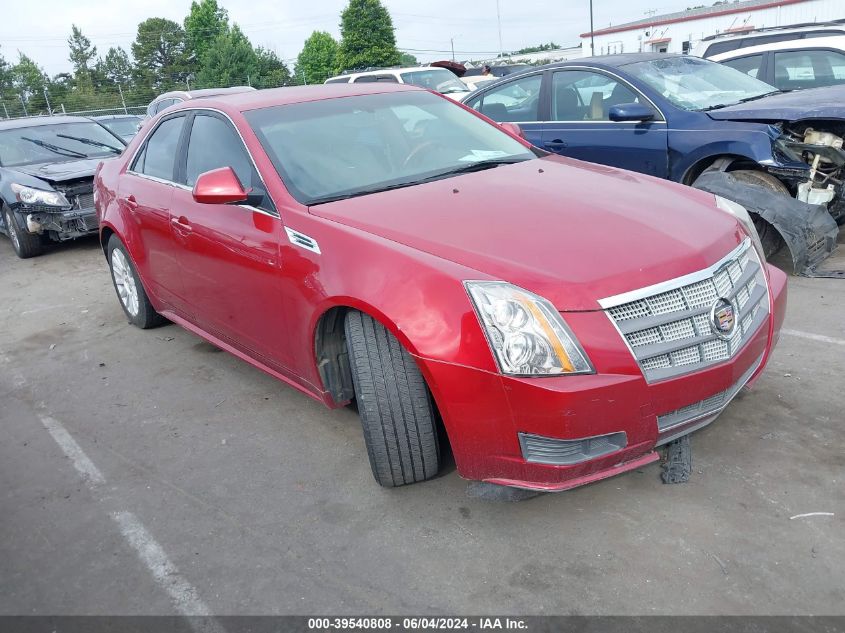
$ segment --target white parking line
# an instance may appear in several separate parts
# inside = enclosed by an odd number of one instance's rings
[[[211,617],[211,612],[199,596],[198,592],[180,573],[163,549],[134,514],[127,511],[111,512],[111,517],[117,524],[122,535],[150,572],[156,584],[168,594],[178,612],[185,616],[197,616],[188,621],[190,626],[198,633],[226,633],[221,625]],[[105,482],[104,476],[62,424],[52,417],[38,414],[41,422],[81,476],[89,490],[96,495],[99,489]]]
[[[797,330],[787,329],[782,329],[781,333],[786,335],[829,344],[832,344],[845,346],[845,339],[841,339]]]
[[[65,454],[71,461],[74,467],[79,473],[89,488],[103,484],[105,480],[102,474],[68,432],[58,421],[51,417],[43,415],[39,415],[41,422]]]
[[[182,576],[161,547],[134,514],[124,511],[112,513],[112,517],[117,523],[122,534],[137,553],[141,560],[151,572],[155,580],[170,596],[178,611],[186,615],[199,616],[206,616],[211,615],[209,609],[199,597],[196,589]]]

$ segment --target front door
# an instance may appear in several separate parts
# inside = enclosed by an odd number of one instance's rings
[[[174,191],[171,206],[171,224],[186,291],[195,311],[197,324],[205,330],[268,365],[280,369],[286,352],[281,295],[279,285],[279,244],[284,228],[237,132],[226,118],[210,111],[197,111],[191,122],[184,163],[179,170],[183,186]],[[194,201],[191,190],[199,174],[228,165],[235,171],[245,189],[252,189],[254,196],[253,204],[201,204]]]
[[[540,147],[565,156],[639,172],[664,178],[668,177],[668,152],[667,127],[656,108],[654,120],[642,122],[615,122],[610,120],[609,111],[612,106],[630,103],[642,103],[653,107],[644,97],[627,84],[607,74],[597,71],[568,69],[553,72],[550,87],[550,121],[544,125]]]

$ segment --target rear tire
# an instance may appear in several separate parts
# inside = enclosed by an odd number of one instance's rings
[[[729,173],[740,182],[756,186],[760,186],[787,197],[791,197],[790,192],[782,182],[770,174],[764,172],[752,170],[737,170]],[[766,258],[771,257],[786,244],[776,228],[757,214],[752,212],[751,215],[761,241]]]
[[[394,487],[426,480],[435,476],[439,469],[440,457],[434,408],[429,390],[415,361],[394,336],[382,325],[367,315],[353,310],[346,315],[345,330],[355,393],[369,459],[374,478],[383,487]]]
[[[114,287],[117,293],[122,308],[130,323],[142,329],[148,329],[165,323],[166,319],[157,313],[153,307],[125,247],[116,235],[112,235],[108,243],[107,250],[108,260]]]
[[[12,243],[13,248],[17,256],[22,259],[30,258],[41,255],[43,251],[41,236],[29,233],[25,228],[21,228],[18,224],[14,214],[9,208],[4,206],[3,208],[4,220],[8,237]]]

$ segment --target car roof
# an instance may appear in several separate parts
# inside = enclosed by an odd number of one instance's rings
[[[674,58],[689,57],[681,54],[665,53],[656,53],[646,52],[644,53],[629,53],[586,57],[560,62],[537,66],[530,66],[522,70],[496,78],[497,83],[512,80],[521,76],[544,70],[577,66],[582,66],[612,69],[639,62]]]
[[[819,23],[767,28],[755,29],[744,31],[738,30],[735,32],[725,32],[705,37],[700,41],[710,43],[741,38],[752,38],[763,37],[782,34],[799,34],[807,32],[820,31],[831,31],[833,35],[841,33],[845,30],[845,22],[838,22],[836,23]]]
[[[122,113],[120,114],[98,115],[90,117],[92,119],[96,121],[107,120],[111,120],[125,118],[142,118],[143,115],[135,114]]]
[[[366,83],[357,84],[335,83],[285,87],[224,95],[209,99],[203,99],[203,105],[214,105],[233,111],[248,111],[268,107],[347,97],[384,93],[416,91],[426,91],[421,88],[406,84]],[[165,110],[169,113],[184,109],[197,108],[198,104],[186,101]]]
[[[61,116],[39,116],[19,118],[18,119],[0,120],[0,130],[16,129],[21,128],[70,123],[92,123],[90,118],[79,116],[71,116],[63,115]]]

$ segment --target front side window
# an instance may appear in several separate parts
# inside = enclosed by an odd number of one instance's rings
[[[433,68],[425,70],[404,72],[400,75],[404,83],[414,85],[435,91],[444,94],[463,92],[467,92],[468,88],[457,78],[455,74],[448,70],[443,68]]]
[[[834,51],[820,50],[799,50],[793,51],[776,52],[774,56],[775,74],[775,84],[779,89],[786,90],[820,86],[827,86],[845,83],[845,54]]]
[[[722,62],[725,66],[733,68],[751,77],[758,78],[763,59],[763,54],[758,54],[729,60]]]
[[[61,123],[17,128],[0,131],[0,166],[17,166],[60,162],[79,159],[112,157],[121,153],[124,147],[121,141],[97,123],[88,122]]]
[[[530,122],[539,120],[540,89],[543,75],[538,73],[517,79],[491,89],[483,94],[467,102],[469,106],[494,120],[498,122]]]
[[[132,170],[142,174],[169,181],[174,181],[174,168],[176,154],[185,118],[184,116],[177,116],[163,121],[153,132],[146,142],[142,150],[133,163]]]
[[[450,177],[458,174],[536,158],[535,154],[500,129],[441,97],[421,90],[349,97],[271,107],[247,112],[245,116],[292,195],[303,204],[312,205]]]
[[[554,73],[552,84],[552,118],[556,121],[609,121],[609,108],[615,105],[640,102],[638,96],[624,84],[609,76],[591,71],[567,70]]]
[[[632,63],[621,66],[623,70],[646,84],[676,106],[686,110],[701,111],[719,108],[758,98],[776,91],[775,87],[727,66],[714,62],[689,56],[683,57],[679,56]]]
[[[214,116],[198,114],[193,120],[187,154],[186,175],[186,184],[192,187],[200,174],[226,166],[231,167],[235,172],[244,188],[248,189],[252,186],[254,169],[240,138],[227,122]]]

